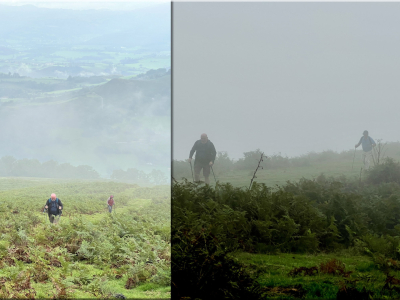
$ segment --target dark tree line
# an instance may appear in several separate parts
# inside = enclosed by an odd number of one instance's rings
[[[75,167],[68,163],[59,163],[53,160],[42,163],[36,159],[22,159],[18,160],[11,156],[5,156],[0,159],[0,176],[5,177],[9,176],[22,177],[32,177],[55,178],[66,178],[89,179],[96,179],[100,177],[99,173],[90,166],[86,165],[82,165]]]
[[[36,159],[21,159],[19,160],[11,156],[3,156],[0,160],[0,177],[30,177],[53,178],[95,179],[100,179],[100,174],[90,166],[86,165],[74,166],[68,163],[59,163],[53,160],[47,161],[42,163]],[[161,170],[153,170],[149,173],[133,168],[130,168],[125,171],[123,170],[114,170],[111,176],[111,179],[121,181],[130,182],[138,184],[152,184],[159,185],[168,184],[168,177]]]
[[[114,170],[111,176],[111,179],[116,179],[116,180],[132,182],[139,184],[154,184],[159,185],[168,184],[168,178],[162,171],[153,169],[150,173],[147,174],[143,171],[133,168],[128,168],[127,171],[121,170]]]

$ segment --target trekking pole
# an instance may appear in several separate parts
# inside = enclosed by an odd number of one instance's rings
[[[217,184],[216,176],[215,178],[215,173],[214,173],[212,165],[211,164],[211,168],[214,178],[214,179]]]
[[[354,159],[355,161],[356,148],[355,149],[353,159],[352,167],[352,171],[353,171]]]
[[[46,219],[45,212],[46,210],[44,205],[42,213],[45,217],[45,222],[46,224]]]
[[[191,170],[193,182],[194,184],[195,180],[194,182],[193,170],[191,162],[190,161]]]
[[[376,163],[374,155],[374,151],[372,150],[371,149],[371,154],[374,166],[376,165]]]

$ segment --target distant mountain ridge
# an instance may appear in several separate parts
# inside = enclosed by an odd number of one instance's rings
[[[141,45],[165,45],[165,50],[170,48],[170,4],[164,3],[155,6],[129,11],[85,10],[76,10],[41,8],[32,5],[12,6],[0,4],[0,46],[5,46],[6,40],[18,40],[20,44],[26,47],[37,47],[44,44],[51,45],[63,45],[68,46],[72,43],[79,45],[89,45],[98,46],[102,45],[131,47]]]

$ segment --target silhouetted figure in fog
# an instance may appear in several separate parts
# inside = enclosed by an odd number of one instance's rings
[[[197,182],[199,181],[200,173],[201,169],[203,169],[203,174],[205,178],[205,184],[209,184],[210,169],[213,164],[215,160],[216,155],[216,151],[213,143],[208,139],[207,134],[203,133],[201,136],[201,139],[196,141],[190,152],[189,159],[189,164],[191,161],[194,153],[196,152],[195,160],[194,165],[194,173],[195,181]]]
[[[355,145],[355,149],[356,148],[361,145],[362,145],[363,153],[363,157],[364,169],[367,170],[368,170],[370,166],[370,162],[372,155],[372,150],[376,145],[375,141],[368,135],[368,131],[366,129],[363,133],[363,135],[360,140],[358,144]]]

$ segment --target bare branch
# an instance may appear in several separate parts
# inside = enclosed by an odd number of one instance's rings
[[[260,159],[258,163],[258,165],[254,172],[253,176],[250,183],[249,190],[251,187],[254,179],[257,178],[256,175],[257,172],[260,167],[261,162],[263,161],[263,157],[267,158],[267,156],[264,156],[264,153],[262,153]],[[261,167],[262,169],[264,168],[262,167]]]

